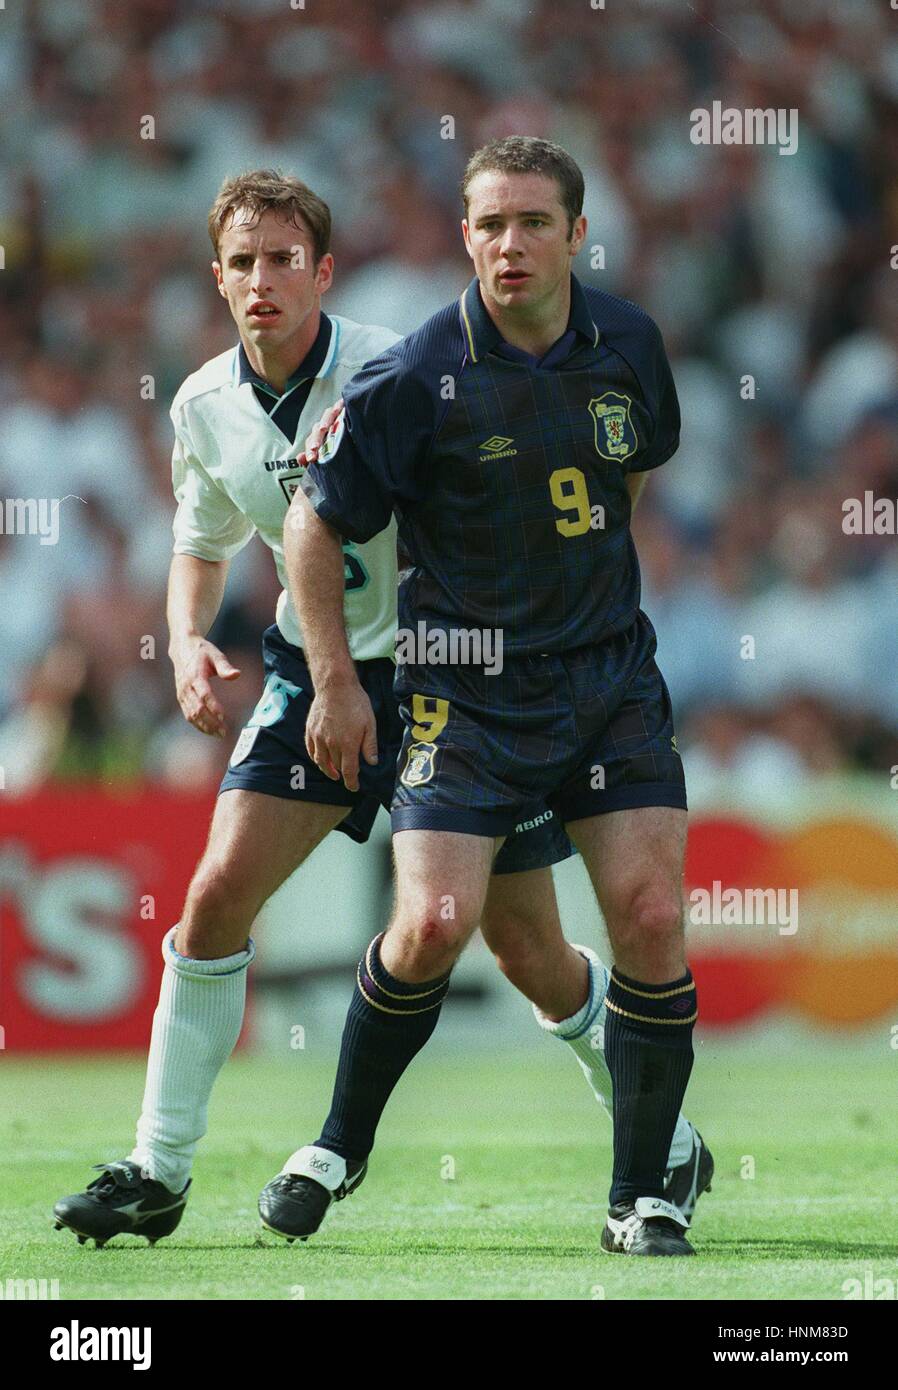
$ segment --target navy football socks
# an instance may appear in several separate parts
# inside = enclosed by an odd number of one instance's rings
[[[693,1064],[692,1033],[698,1010],[694,981],[689,971],[680,979],[664,984],[649,984],[630,979],[613,968],[606,996],[605,1058],[613,1083],[614,1158],[610,1204],[634,1201],[641,1197],[664,1197],[663,1182],[671,1140]]]
[[[372,1149],[377,1125],[390,1095],[403,1072],[434,1031],[449,984],[450,974],[428,982],[411,985],[393,978],[379,959],[382,935],[373,940],[358,968],[357,982],[344,1027],[339,1065],[329,1114],[317,1144],[348,1159],[365,1160]]]

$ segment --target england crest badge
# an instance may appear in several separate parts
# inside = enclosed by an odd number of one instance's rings
[[[252,749],[260,730],[259,726],[253,727],[248,726],[243,729],[239,737],[229,760],[229,767],[234,768],[244,761]]]

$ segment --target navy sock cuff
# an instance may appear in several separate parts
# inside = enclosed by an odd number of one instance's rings
[[[626,976],[613,967],[605,999],[606,1008],[612,1016],[639,1031],[649,1030],[654,1036],[661,1032],[670,1035],[671,1042],[676,1043],[678,1036],[689,1032],[697,1017],[697,1000],[694,980],[689,969],[680,979],[660,984],[653,984],[637,981]]]
[[[371,942],[358,968],[357,978],[358,988],[363,999],[374,1008],[386,1014],[411,1015],[422,1013],[438,1008],[445,998],[450,983],[450,972],[434,980],[418,983],[403,982],[393,977],[383,964],[380,955],[380,947],[383,937],[383,933]]]

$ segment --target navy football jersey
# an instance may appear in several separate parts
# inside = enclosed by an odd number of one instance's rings
[[[505,655],[563,651],[598,642],[631,626],[640,606],[639,568],[631,533],[627,473],[662,465],[678,447],[680,420],[675,386],[657,325],[638,305],[581,285],[573,275],[568,330],[539,360],[505,342],[483,305],[476,278],[460,298],[365,366],[344,388],[345,408],[338,427],[300,483],[320,516],[350,541],[365,542],[398,517],[400,545],[412,562],[400,589],[399,627],[501,629]]]

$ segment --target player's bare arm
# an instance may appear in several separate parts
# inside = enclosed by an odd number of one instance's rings
[[[303,459],[310,462],[316,460],[321,446],[327,433],[335,429],[344,404],[342,397],[325,411],[308,436],[306,440]]]
[[[377,761],[376,723],[370,700],[360,685],[348,645],[343,608],[345,587],[344,558],[340,535],[318,517],[300,489],[289,507],[284,530],[284,552],[288,581],[303,633],[303,648],[316,691],[306,726],[306,748],[318,767],[332,780],[342,779],[349,790],[357,791],[360,752],[370,765]]]
[[[211,683],[213,679],[235,680],[241,673],[205,635],[212,625],[221,605],[229,565],[229,561],[210,561],[188,554],[175,554],[172,558],[168,587],[167,614],[170,635],[169,656],[173,665],[178,702],[186,719],[204,734],[224,738],[226,734],[224,709],[216,697]]]

